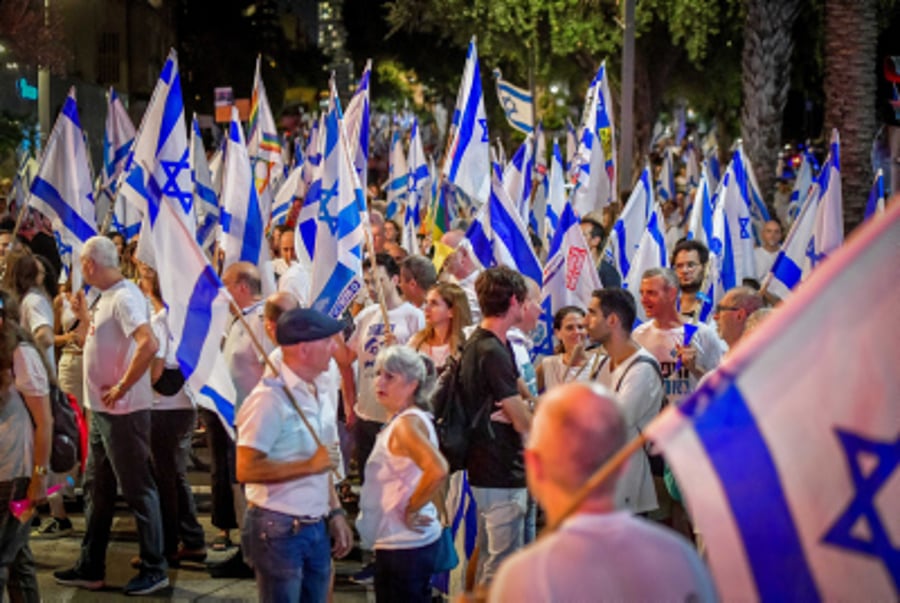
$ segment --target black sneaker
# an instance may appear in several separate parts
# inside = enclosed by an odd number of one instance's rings
[[[98,590],[104,587],[104,582],[103,578],[95,578],[83,574],[76,568],[55,571],[53,574],[55,580],[58,584],[83,588],[89,590]]]
[[[375,565],[373,561],[363,566],[361,570],[350,576],[349,579],[354,584],[369,586],[374,585]]]
[[[131,579],[122,591],[127,595],[144,595],[156,592],[169,586],[169,579],[166,573],[160,572],[141,571],[138,575]]]

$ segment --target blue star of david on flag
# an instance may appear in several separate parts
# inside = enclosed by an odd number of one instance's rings
[[[190,167],[188,159],[188,150],[186,147],[180,159],[176,161],[161,160],[160,164],[165,176],[165,181],[160,191],[164,195],[178,200],[186,214],[190,214],[192,206],[193,196],[191,190],[182,190],[178,184],[178,179],[182,171],[187,170],[190,174]]]
[[[828,530],[821,540],[831,545],[882,559],[894,583],[896,589],[900,592],[900,548],[893,545],[883,517],[879,515],[876,499],[880,491],[894,473],[900,463],[900,436],[893,442],[880,442],[836,428],[835,432],[844,450],[851,478],[855,491],[852,499],[843,513]],[[867,455],[878,463],[866,471],[863,461]],[[864,529],[858,531],[853,528],[864,523]],[[862,537],[861,533],[866,533],[868,537]]]

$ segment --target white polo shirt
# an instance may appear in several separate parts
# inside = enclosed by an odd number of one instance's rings
[[[316,449],[315,441],[287,396],[282,390],[282,381],[264,377],[250,394],[238,411],[236,423],[238,438],[237,445],[249,447],[264,453],[273,461],[303,460],[311,457]],[[325,516],[329,511],[329,472],[325,472],[281,482],[244,484],[247,502],[263,508],[294,516]],[[309,385],[283,363],[281,367],[282,378],[324,445],[328,448],[337,442],[336,414],[324,395],[321,401],[315,396]],[[328,391],[330,377],[327,373],[317,377],[314,383],[318,392]]]

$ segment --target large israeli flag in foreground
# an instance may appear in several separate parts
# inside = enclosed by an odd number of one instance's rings
[[[900,295],[900,210],[899,204],[889,207],[883,219],[868,222],[755,331],[741,341],[707,382],[678,408],[670,407],[644,432],[660,445],[675,473],[693,519],[707,545],[709,562],[722,600],[803,601],[897,601],[900,597],[900,495],[900,381],[896,367],[900,366],[900,327],[894,302]]]
[[[36,209],[50,219],[57,238],[61,258],[65,264],[77,270],[81,247],[85,241],[96,234],[92,184],[87,149],[78,114],[74,87],[67,96],[50,136],[37,174],[32,181],[27,204]]]

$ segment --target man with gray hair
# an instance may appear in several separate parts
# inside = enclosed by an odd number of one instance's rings
[[[757,310],[763,307],[764,301],[759,293],[748,287],[741,286],[730,289],[716,306],[713,315],[717,325],[719,335],[730,348],[735,345],[745,332],[747,318]]]
[[[670,531],[634,517],[629,512],[616,509],[615,491],[621,469],[588,494],[570,515],[565,514],[589,478],[625,444],[625,425],[613,394],[601,386],[576,381],[554,388],[543,397],[537,411],[525,455],[526,474],[529,489],[546,513],[548,524],[560,526],[556,531],[510,557],[501,567],[490,589],[488,601],[577,601],[600,600],[623,601],[715,601],[716,594],[708,572],[689,542]]]
[[[436,283],[437,277],[434,265],[430,259],[421,255],[415,254],[406,257],[400,263],[400,273],[399,286],[404,298],[417,308],[423,309],[427,292]]]
[[[90,451],[84,479],[86,531],[82,543],[80,558],[73,569],[57,571],[54,575],[57,583],[95,590],[103,587],[106,567],[105,559],[118,487],[135,515],[139,540],[141,564],[140,573],[124,587],[124,593],[132,595],[150,594],[168,586],[158,492],[150,470],[150,450],[149,441],[153,395],[148,368],[159,346],[151,329],[148,303],[136,285],[121,275],[115,243],[105,237],[95,235],[84,244],[80,261],[84,282],[101,292],[88,307],[83,291],[79,291],[73,303],[73,310],[78,317],[80,334],[84,336],[83,353],[86,407],[91,410]]]

